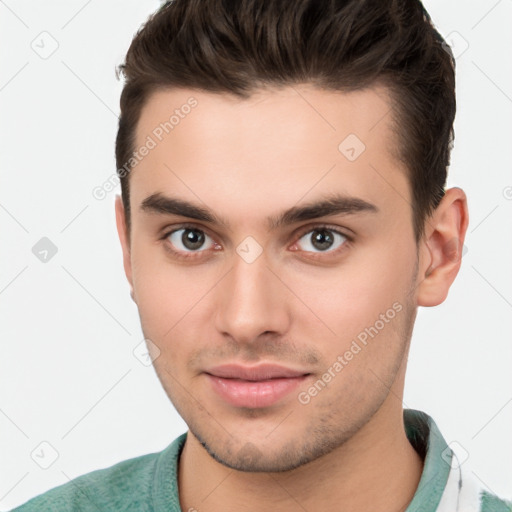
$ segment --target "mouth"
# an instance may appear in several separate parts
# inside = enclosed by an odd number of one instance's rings
[[[289,394],[301,384],[311,373],[271,364],[263,364],[251,367],[231,364],[214,367],[204,372],[214,391],[222,400],[235,407],[254,408],[261,408],[273,405]]]

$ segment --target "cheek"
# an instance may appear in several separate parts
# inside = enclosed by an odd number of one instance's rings
[[[204,310],[205,305],[209,303],[209,295],[215,288],[216,283],[221,277],[220,270],[208,265],[200,265],[188,266],[171,263],[166,256],[164,249],[140,244],[132,253],[132,267],[133,281],[140,319],[145,336],[153,340],[163,349],[174,344],[173,351],[179,344],[173,340],[185,340],[199,337],[199,330],[207,327]]]
[[[342,265],[338,268],[315,270],[299,275],[289,274],[287,281],[296,283],[293,288],[295,293],[310,310],[339,337],[346,339],[374,322],[397,302],[404,305],[411,282],[412,269],[410,261],[397,262],[393,255],[387,261],[381,257],[372,262],[366,262],[358,264]],[[307,322],[311,319],[311,315],[300,315],[296,320]]]
[[[325,354],[332,351],[341,350],[357,335],[377,322],[381,314],[386,314],[397,302],[403,305],[410,282],[415,254],[410,245],[399,239],[392,240],[383,236],[362,247],[358,247],[338,266],[329,268],[310,265],[290,265],[275,269],[284,282],[289,284],[298,301],[284,289],[283,302],[288,295],[290,299],[281,306],[289,311],[293,325],[309,339],[323,338]],[[182,265],[171,262],[162,246],[151,244],[147,241],[134,238],[132,257],[133,280],[141,322],[146,336],[170,345],[181,328],[186,339],[200,335],[199,330],[211,328],[212,316],[217,306],[212,299],[223,287],[222,277],[227,268],[213,262],[194,265]]]
[[[401,250],[397,250],[398,242],[391,244],[381,243],[353,254],[346,262],[338,267],[329,269],[313,269],[309,272],[289,274],[286,281],[295,283],[294,292],[314,315],[301,306],[302,315],[297,308],[294,314],[297,332],[307,333],[323,353],[327,367],[333,364],[338,356],[346,354],[350,362],[345,372],[346,377],[357,378],[356,368],[382,364],[386,367],[400,353],[406,340],[407,311],[410,307],[409,291],[413,277],[415,256],[414,247],[406,243]]]
[[[184,313],[185,300],[188,290],[182,276],[162,259],[159,249],[146,245],[134,243],[132,253],[132,268],[133,282],[139,314],[146,336],[161,339],[166,332],[173,326]]]

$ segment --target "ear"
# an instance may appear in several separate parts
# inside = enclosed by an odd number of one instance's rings
[[[469,219],[466,195],[462,189],[455,187],[446,191],[442,200],[434,212],[425,223],[425,234],[420,244],[420,264],[418,278],[421,280],[418,285],[417,296],[418,305],[427,307],[439,305],[446,299],[449,289],[460,269],[464,241]]]
[[[128,232],[127,227],[125,212],[121,196],[117,195],[115,202],[115,210],[117,230],[122,249],[124,271],[130,286],[130,295],[135,302],[132,274],[130,242],[130,236]]]

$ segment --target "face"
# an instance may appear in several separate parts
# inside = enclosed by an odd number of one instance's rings
[[[130,174],[131,242],[124,242],[125,267],[145,337],[151,341],[154,365],[166,393],[195,436],[215,459],[230,467],[246,471],[281,471],[298,467],[347,442],[388,401],[405,358],[416,311],[418,256],[412,225],[411,198],[406,171],[390,149],[397,146],[386,91],[378,88],[348,93],[328,92],[305,85],[258,92],[248,100],[185,89],[157,92],[148,100],[137,128],[137,147],[151,147]],[[122,204],[117,198],[118,221],[122,232]]]

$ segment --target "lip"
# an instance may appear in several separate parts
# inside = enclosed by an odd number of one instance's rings
[[[308,374],[308,372],[289,368],[279,365],[266,363],[255,366],[246,366],[234,364],[226,364],[213,367],[204,372],[217,377],[232,379],[238,379],[250,381],[259,381],[280,378],[290,378],[299,377]]]
[[[290,393],[306,379],[310,373],[273,364],[264,364],[250,367],[233,364],[227,364],[207,369],[205,373],[213,389],[223,400],[236,407],[259,408],[271,406]]]

